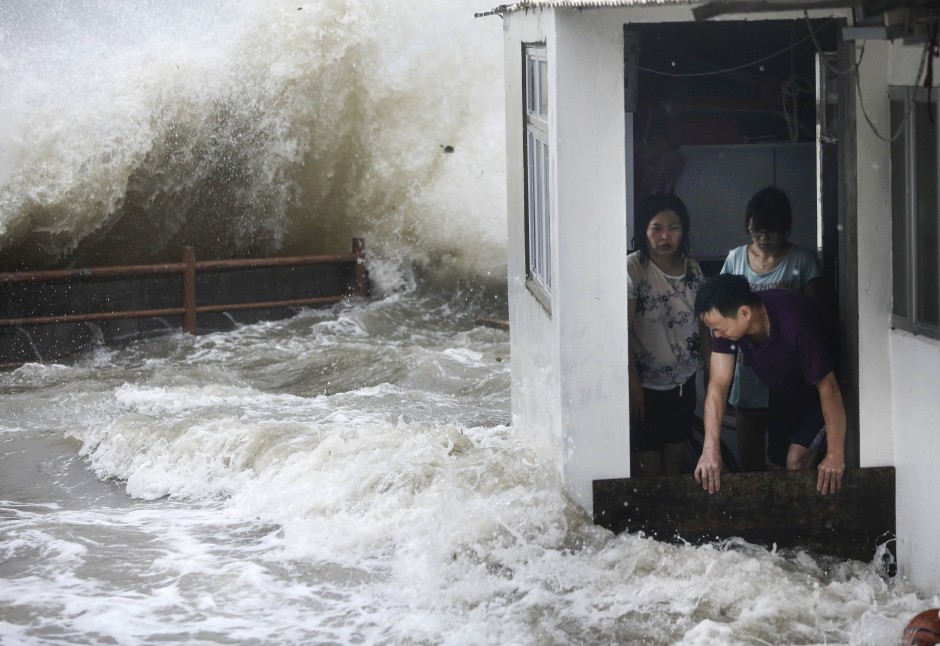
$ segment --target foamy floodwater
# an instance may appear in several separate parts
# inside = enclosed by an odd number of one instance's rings
[[[375,1],[184,0],[4,0],[0,5],[0,259],[1,269],[177,260],[182,244],[195,245],[198,258],[345,251],[352,236],[365,236],[377,299],[198,337],[175,335],[95,351],[65,365],[30,365],[0,374],[0,640],[6,644],[533,644],[890,644],[911,615],[940,601],[919,597],[904,580],[884,577],[879,553],[868,562],[841,562],[729,541],[700,547],[677,546],[603,530],[565,496],[548,467],[516,440],[511,424],[508,334],[472,325],[476,315],[505,315],[505,188],[501,37],[499,18],[473,19],[474,11],[493,8],[486,0]]]
[[[904,580],[884,577],[879,553],[869,562],[842,562],[799,552],[776,552],[735,540],[700,547],[668,545],[638,535],[613,535],[568,500],[548,469],[515,439],[510,423],[508,334],[472,325],[478,312],[505,306],[488,289],[456,294],[404,293],[374,302],[301,313],[297,318],[192,338],[178,334],[118,349],[101,349],[69,366],[28,365],[0,376],[5,413],[0,419],[0,632],[4,644],[151,643],[256,644],[892,644],[911,615],[938,601],[919,597]]]

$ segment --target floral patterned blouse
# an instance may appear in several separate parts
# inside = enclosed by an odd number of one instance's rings
[[[635,317],[629,332],[637,363],[636,370],[643,387],[656,390],[669,390],[686,382],[698,370],[700,353],[700,327],[694,312],[694,301],[704,279],[700,265],[694,259],[686,258],[684,274],[676,276],[667,276],[654,263],[641,260],[637,252],[627,256],[628,280],[628,299],[636,301]]]

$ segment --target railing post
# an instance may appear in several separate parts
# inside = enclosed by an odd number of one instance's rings
[[[196,298],[195,289],[196,285],[195,276],[195,255],[193,246],[187,246],[183,248],[183,273],[182,277],[183,293],[183,303],[182,328],[184,332],[194,334],[196,330]]]
[[[365,256],[365,247],[364,238],[352,238],[352,253],[357,256],[356,263],[354,270],[354,293],[358,296],[364,297],[368,295],[368,289],[366,277]]]

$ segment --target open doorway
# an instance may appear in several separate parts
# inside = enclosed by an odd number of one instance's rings
[[[858,331],[846,330],[856,306],[845,303],[848,249],[844,243],[845,196],[839,174],[845,138],[840,136],[837,104],[845,98],[845,88],[827,84],[823,56],[837,65],[840,19],[800,19],[636,24],[624,25],[627,131],[628,187],[628,244],[634,238],[632,215],[638,202],[652,192],[674,192],[688,205],[691,221],[692,256],[698,260],[707,276],[719,272],[730,250],[750,241],[744,225],[747,202],[759,190],[772,185],[785,191],[792,207],[792,225],[789,241],[815,253],[821,268],[825,303],[840,320],[844,338],[855,338]],[[857,377],[851,373],[855,361],[837,356],[849,420],[846,456],[849,467],[857,464]],[[734,444],[734,422],[729,420],[732,438],[728,444]]]

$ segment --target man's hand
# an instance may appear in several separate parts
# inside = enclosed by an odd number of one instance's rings
[[[836,493],[841,487],[842,477],[844,473],[845,466],[843,457],[839,455],[827,454],[826,458],[821,462],[818,468],[818,472],[817,491],[825,496],[828,493]]]
[[[846,415],[840,387],[832,371],[816,384],[820,397],[820,401],[826,429],[827,454],[824,460],[819,464],[818,473],[817,491],[822,494],[835,493],[840,489],[843,474],[845,469],[844,452],[844,445],[846,425]]]
[[[721,454],[719,446],[705,446],[694,473],[695,478],[711,495],[720,489],[720,477],[722,466]]]

